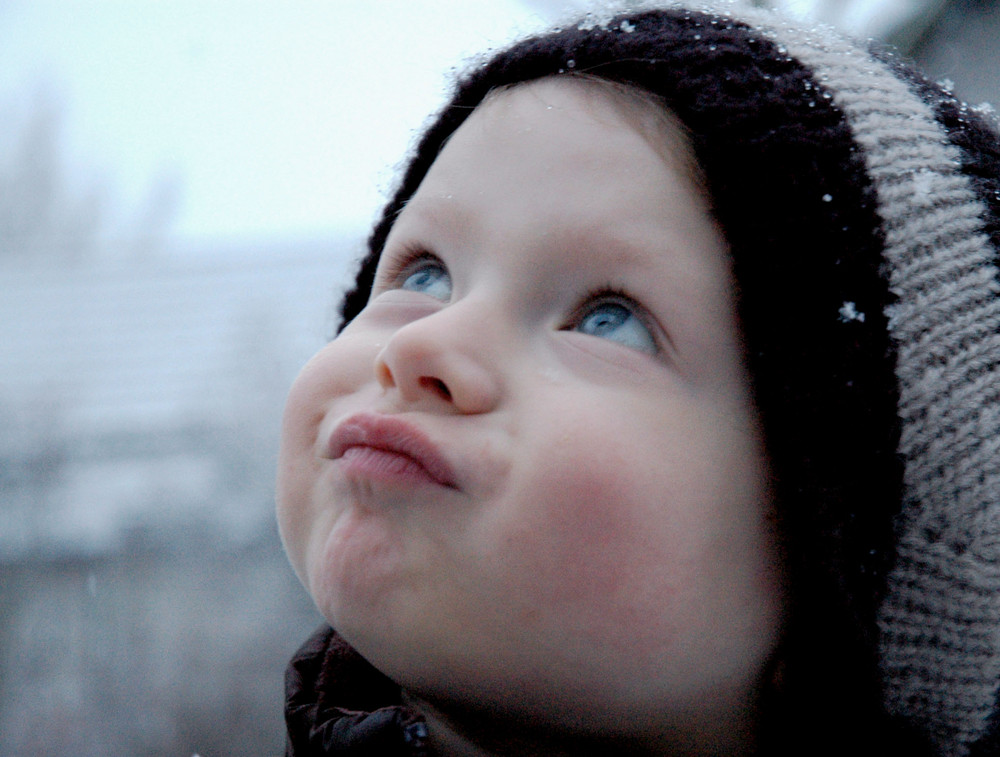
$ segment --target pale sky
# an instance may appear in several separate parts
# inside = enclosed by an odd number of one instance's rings
[[[0,140],[0,160],[18,133],[12,127],[42,103],[55,106],[62,119],[63,160],[75,169],[74,180],[83,186],[99,183],[113,204],[113,223],[126,224],[141,214],[152,192],[180,188],[172,229],[181,237],[316,235],[368,226],[415,131],[442,101],[449,69],[491,46],[544,25],[536,5],[518,0],[285,0],[279,3],[244,0],[0,0],[0,120],[8,125]]]
[[[587,6],[587,0],[141,0],[0,0],[0,155],[0,166],[21,132],[16,127],[41,106],[54,107],[61,120],[62,162],[73,169],[70,178],[81,190],[99,185],[110,211],[104,233],[141,225],[150,208],[173,219],[171,229],[180,239],[313,236],[367,229],[414,134],[443,99],[451,70],[471,56],[545,26],[569,8]],[[883,31],[878,22],[918,12],[943,0],[775,0],[787,8],[866,33]]]

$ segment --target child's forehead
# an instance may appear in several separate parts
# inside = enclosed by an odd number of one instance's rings
[[[622,225],[634,228],[638,237],[646,226],[658,220],[680,186],[700,196],[701,187],[685,166],[689,151],[686,139],[674,125],[657,119],[657,106],[619,85],[589,78],[552,77],[498,90],[485,99],[444,145],[413,196],[407,203],[396,222],[457,230],[474,225],[476,214],[497,215],[501,210],[526,212],[546,208],[549,214],[534,217],[551,221],[547,234],[560,230],[559,223],[566,225],[565,237],[600,237],[606,209],[617,206],[619,196],[632,195],[631,189],[641,184],[647,188],[626,207],[620,208]],[[530,207],[509,198],[511,187],[519,183],[521,200],[532,197]]]
[[[531,126],[527,124],[537,116],[539,104],[547,110],[573,111],[574,117],[590,119],[596,124],[612,129],[626,129],[640,136],[670,169],[677,170],[691,180],[701,194],[705,194],[705,182],[685,126],[663,99],[638,87],[584,74],[567,74],[547,77],[492,90],[473,112],[474,121],[479,123],[479,128],[492,128],[497,138]]]
[[[564,240],[567,251],[588,247],[607,248],[609,259],[622,263],[648,262],[648,240],[658,234],[664,218],[674,217],[682,206],[687,214],[710,219],[710,208],[700,183],[686,164],[691,152],[687,140],[666,109],[632,88],[591,77],[564,76],[546,78],[494,91],[451,136],[397,219],[394,230],[398,238],[447,239],[458,248],[479,229],[532,222],[537,236]]]

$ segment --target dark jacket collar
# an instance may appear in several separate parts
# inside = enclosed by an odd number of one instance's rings
[[[426,726],[421,717],[404,705],[400,687],[369,664],[328,626],[322,626],[306,641],[291,660],[285,675],[285,716],[287,728],[286,757],[306,757],[380,755],[387,757],[422,757],[426,756]]]

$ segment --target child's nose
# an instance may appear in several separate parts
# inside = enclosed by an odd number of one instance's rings
[[[405,403],[429,403],[446,405],[461,413],[473,414],[489,412],[496,407],[500,396],[500,378],[484,357],[484,340],[489,337],[466,320],[444,311],[408,324],[397,330],[376,357],[374,367],[376,379],[384,389],[397,392]]]

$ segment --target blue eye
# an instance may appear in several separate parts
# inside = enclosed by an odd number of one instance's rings
[[[423,293],[446,302],[450,299],[452,285],[450,276],[442,264],[432,259],[423,259],[408,267],[400,277],[401,281],[400,289]]]
[[[618,342],[628,347],[652,354],[656,354],[658,349],[656,341],[649,329],[632,309],[624,303],[604,300],[596,302],[581,314],[575,329],[582,333]]]

